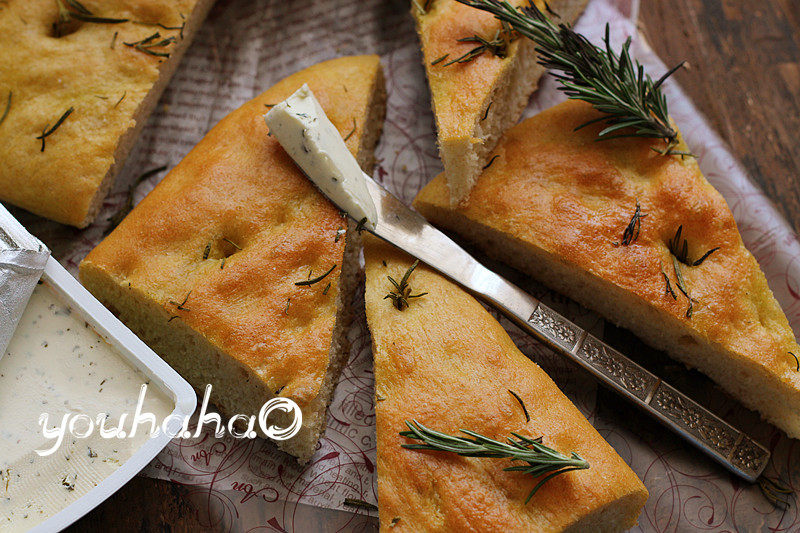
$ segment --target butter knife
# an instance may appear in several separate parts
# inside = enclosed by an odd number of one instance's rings
[[[304,87],[286,101],[272,108],[265,118],[272,134],[324,194],[341,209],[361,222],[360,227],[391,243],[445,275],[497,309],[546,346],[582,367],[605,385],[664,424],[700,450],[735,474],[754,483],[769,462],[770,451],[743,432],[737,429],[621,353],[481,264],[461,247],[360,170],[337,130],[331,124],[308,88]],[[348,158],[347,165],[335,164]]]

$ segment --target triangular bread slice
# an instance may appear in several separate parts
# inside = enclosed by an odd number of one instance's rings
[[[503,132],[518,121],[544,70],[537,62],[534,43],[529,39],[517,38],[510,42],[503,57],[486,52],[468,62],[447,64],[476,48],[475,42],[459,42],[459,40],[476,36],[491,40],[501,28],[501,23],[490,14],[459,3],[455,0],[415,0],[412,4],[412,14],[415,19],[431,94],[432,107],[438,132],[439,149],[453,202],[458,202],[466,197]],[[588,0],[551,0],[548,7],[566,22],[574,22],[585,6]],[[511,0],[512,5],[526,5],[529,0]],[[546,9],[544,0],[535,0],[539,9]]]
[[[631,138],[596,142],[598,128],[573,129],[598,115],[589,104],[569,100],[511,128],[495,149],[493,163],[480,177],[468,201],[455,209],[449,203],[443,175],[436,178],[419,193],[414,205],[428,220],[465,238],[490,254],[629,329],[648,343],[710,376],[732,395],[795,438],[800,438],[800,369],[794,354],[800,357],[800,348],[753,255],[745,248],[731,212],[722,196],[706,181],[694,157],[665,156],[655,152],[651,141]]]
[[[257,414],[263,403],[278,395],[297,401],[304,415],[300,434],[277,445],[305,462],[309,458],[326,424],[326,408],[349,350],[346,334],[358,266],[357,232],[348,228],[347,218],[320,194],[268,132],[263,117],[269,106],[282,101],[307,82],[364,170],[370,172],[374,161],[373,150],[380,133],[385,106],[384,78],[377,55],[345,57],[320,63],[290,76],[224,118],[205,137],[80,265],[81,280],[87,288],[197,389],[213,384],[212,400],[225,416]],[[320,281],[308,284],[327,273]]]
[[[543,371],[517,349],[501,325],[471,295],[421,263],[408,279],[413,293],[428,292],[400,312],[385,295],[393,288],[387,276],[400,280],[412,263],[413,258],[371,235],[364,236],[366,267],[366,315],[373,342],[376,401],[378,500],[381,531],[621,531],[635,525],[648,492],[634,473]],[[513,432],[534,438],[542,437],[543,443],[567,455],[573,451],[589,462],[591,468],[561,474],[546,482],[526,505],[528,494],[539,480],[525,473],[502,471],[511,464],[508,459],[467,458],[444,452],[409,450],[400,445],[417,442],[398,435],[406,429],[405,420],[415,420],[432,429],[453,435],[465,428],[502,441]]]
[[[137,0],[121,1],[13,0],[0,5],[0,117],[0,199],[61,223],[84,228],[94,220],[136,140],[182,57],[213,4],[213,0]],[[42,140],[37,138],[53,128],[53,132]]]

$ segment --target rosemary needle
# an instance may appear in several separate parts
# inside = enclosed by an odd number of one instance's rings
[[[309,286],[319,282],[326,278],[330,274],[332,273],[337,266],[335,263],[330,269],[323,274],[315,278],[301,281],[299,282],[295,282],[295,286]]]
[[[513,391],[509,389],[508,390],[508,391],[517,401],[520,405],[522,409],[527,422],[530,422],[530,417],[524,402],[523,401],[519,395]]]
[[[8,115],[11,107],[12,100],[12,96],[13,92],[9,90],[9,92],[5,109],[1,117],[0,118],[0,126],[4,122]]]
[[[356,121],[354,117],[353,120],[353,125],[352,129],[343,139],[345,142],[349,140],[351,136],[355,133],[356,129]]]
[[[468,437],[450,435],[427,428],[415,420],[405,422],[409,430],[400,432],[401,436],[423,442],[420,444],[402,444],[403,448],[414,450],[427,450],[453,453],[465,457],[490,458],[506,458],[512,461],[521,461],[528,464],[505,467],[504,471],[524,472],[535,478],[546,476],[536,484],[529,494],[525,502],[527,504],[540,487],[555,476],[571,471],[591,468],[589,463],[573,452],[569,457],[543,444],[540,438],[535,439],[515,433],[504,442],[494,440],[475,432],[463,429],[459,430]]]
[[[42,141],[41,148],[41,152],[45,152],[45,139],[54,133],[62,124],[72,113],[74,111],[74,107],[70,107],[67,111],[64,112],[52,128],[48,129],[48,126],[45,126],[41,135],[35,138]]]

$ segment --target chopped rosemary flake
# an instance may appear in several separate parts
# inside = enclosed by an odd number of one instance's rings
[[[424,14],[426,13],[428,8],[431,1],[432,0],[425,0],[424,4],[420,4],[418,0],[412,0],[412,2],[415,7],[420,13],[420,14]]]
[[[489,168],[498,157],[501,157],[498,155],[494,155],[487,164],[482,167],[482,170],[485,170]]]
[[[356,507],[374,511],[378,511],[378,507],[368,502],[362,500],[350,498],[346,498],[343,503],[347,506]]]
[[[691,318],[693,313],[693,300],[689,293],[687,288],[682,274],[680,268],[679,260],[674,255],[672,258],[673,262],[673,266],[675,271],[677,283],[678,288],[684,295],[688,300],[688,307],[686,313],[686,318]]]
[[[72,113],[74,111],[74,107],[70,107],[67,111],[65,111],[52,128],[48,129],[49,125],[45,126],[41,135],[35,138],[42,141],[41,146],[41,152],[45,152],[45,139],[54,133],[62,124]]]
[[[178,315],[173,315],[168,319],[167,323],[170,323],[172,320],[180,318]]]
[[[630,221],[624,231],[620,245],[627,246],[637,240],[639,236],[641,225],[641,220],[648,215],[646,214],[642,214],[639,202],[637,199],[636,204],[635,211]]]
[[[118,35],[118,33],[119,32],[115,31],[112,38],[110,46],[110,49],[114,50],[115,49],[115,45]]]
[[[720,247],[716,247],[709,250],[701,257],[697,260],[693,261],[689,258],[688,247],[688,242],[685,236],[681,242],[681,237],[683,226],[680,225],[674,237],[668,241],[668,247],[671,253],[682,263],[688,266],[699,266],[713,253],[720,249]]]
[[[665,295],[671,295],[674,300],[677,300],[677,296],[672,287],[671,282],[668,276],[663,270],[663,268],[662,267],[661,273],[664,278],[666,286],[665,291]]]
[[[481,121],[485,121],[488,116],[490,110],[492,106],[493,102],[490,102],[486,109],[485,113],[484,114],[481,119]]]
[[[448,58],[449,54],[444,54],[436,59],[429,64],[432,65],[436,65],[439,63],[440,63]]]
[[[354,117],[353,119],[353,125],[352,129],[343,139],[345,142],[349,140],[349,139],[356,131],[356,121]]]
[[[391,520],[390,527],[394,527],[400,520],[400,517],[395,517]]]
[[[720,247],[716,247],[709,250],[699,259],[692,263],[692,266],[698,266],[704,262],[710,255],[720,249]]]
[[[162,48],[174,43],[177,41],[174,36],[158,40],[161,36],[159,32],[157,32],[137,42],[124,42],[123,44],[146,54],[159,57],[169,58],[170,56],[169,52],[156,51],[155,48]]]
[[[238,250],[242,250],[242,248],[238,245],[229,239],[225,237],[223,237],[223,240],[227,242],[237,249]]]
[[[209,242],[205,247],[203,251],[202,258],[203,260],[207,260],[210,254],[211,249],[211,245]]]
[[[170,300],[169,303],[176,306],[176,309],[181,310],[190,311],[190,309],[186,307],[185,306],[190,296],[192,291],[190,290],[186,295],[182,302],[179,303],[173,300]]]
[[[400,432],[401,437],[418,440],[423,444],[402,444],[403,448],[414,450],[427,450],[453,453],[465,457],[492,458],[508,458],[512,461],[521,461],[528,464],[505,467],[505,471],[523,472],[535,478],[545,475],[533,488],[524,503],[528,503],[541,486],[554,477],[570,471],[590,468],[589,463],[573,452],[569,457],[543,444],[541,438],[535,439],[511,432],[513,438],[507,437],[505,442],[494,440],[475,432],[463,429],[459,430],[470,438],[446,434],[428,428],[415,420],[405,422],[409,430]]]
[[[791,505],[792,499],[791,497],[794,493],[789,486],[779,479],[773,480],[769,479],[765,475],[761,475],[757,481],[760,490],[767,500],[776,508],[785,510]]]
[[[411,275],[420,262],[417,259],[407,270],[399,283],[390,276],[386,276],[390,282],[395,287],[382,299],[391,299],[395,308],[402,311],[409,306],[409,299],[421,297],[429,293],[425,292],[415,294],[411,294],[412,290],[408,282]]]
[[[530,417],[526,407],[523,401],[519,395],[513,391],[509,389],[508,390],[508,391],[517,401],[520,405],[522,409],[527,422],[530,422]]]
[[[225,263],[227,258],[225,257],[223,257],[220,266],[220,270],[224,269]]]
[[[12,102],[12,96],[13,92],[11,91],[10,90],[8,95],[5,109],[3,113],[0,117],[0,126],[4,122],[8,115],[9,114]]]
[[[331,286],[331,282],[328,282],[323,291],[323,295],[327,295],[328,291],[329,291]]]
[[[360,234],[364,228],[364,227],[368,221],[367,217],[363,217],[361,220],[359,220],[356,226],[355,230]]]
[[[113,107],[114,108],[116,109],[121,102],[125,99],[127,92],[128,91],[124,91],[123,94]]]
[[[341,228],[336,231],[334,242],[338,243],[342,236],[346,234],[346,230]]]
[[[296,286],[309,286],[319,282],[326,278],[330,274],[332,273],[337,266],[335,263],[330,269],[323,274],[315,278],[302,281],[298,282],[294,282]]]
[[[797,355],[792,352],[787,352],[794,358],[796,365],[796,371],[800,372],[800,359],[798,359]]]

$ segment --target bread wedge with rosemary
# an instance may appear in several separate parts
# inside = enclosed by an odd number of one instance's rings
[[[449,202],[444,176],[438,176],[419,193],[413,205],[433,223],[459,235],[488,253],[605,316],[678,360],[707,374],[737,399],[794,438],[800,438],[800,369],[795,355],[800,353],[795,337],[756,260],[744,246],[732,214],[723,197],[706,181],[694,157],[658,154],[653,148],[664,148],[660,140],[626,138],[597,141],[597,133],[605,126],[597,124],[573,131],[578,126],[599,116],[588,103],[567,101],[521,123],[506,134],[493,153],[494,163],[482,173],[468,201],[454,208]],[[675,149],[688,150],[682,142]]]
[[[0,127],[0,199],[52,220],[77,227],[85,227],[94,220],[147,119],[212,5],[214,0],[137,0],[133,1],[67,0],[9,0],[0,5],[0,116],[4,117]]]
[[[451,200],[456,203],[465,199],[483,167],[488,163],[490,154],[503,132],[518,121],[545,70],[538,64],[533,41],[515,37],[504,30],[499,21],[489,14],[451,0],[415,0],[412,4],[412,14],[415,20],[431,94],[431,99],[438,135],[439,150],[449,188]],[[559,15],[562,22],[575,22],[588,0],[553,0],[548,3],[551,10]],[[474,52],[482,43],[472,39],[476,36],[495,44],[478,54]],[[512,5],[526,5],[529,0],[511,0]],[[544,0],[536,0],[537,7],[545,9]]]
[[[412,295],[426,294],[405,300],[385,296],[399,293],[388,277],[400,283],[414,263],[410,256],[372,235],[365,235],[366,285],[366,311],[375,360],[378,496],[381,531],[447,532],[452,531],[623,531],[635,525],[648,493],[641,481],[544,372],[518,350],[502,327],[471,295],[423,264],[418,265],[405,280]],[[421,445],[423,441],[399,434],[408,430],[407,421],[416,427],[470,439],[458,430],[465,429],[507,444],[506,438],[517,439],[513,434],[536,439],[559,455],[558,468],[580,460],[584,468],[555,475],[529,496],[545,475],[503,470],[512,466],[526,466],[526,462],[507,458],[464,457],[438,448],[431,450],[409,449],[403,445]]]
[[[164,179],[80,265],[80,277],[85,286],[197,389],[213,384],[211,400],[225,416],[257,414],[264,403],[278,395],[296,401],[304,415],[300,434],[277,445],[303,462],[309,459],[326,425],[326,409],[341,369],[350,353],[346,333],[351,317],[352,298],[358,271],[359,236],[341,212],[317,191],[268,131],[263,116],[269,106],[282,101],[307,82],[364,170],[370,172],[385,110],[384,78],[377,55],[344,57],[317,64],[287,78],[222,119]]]

